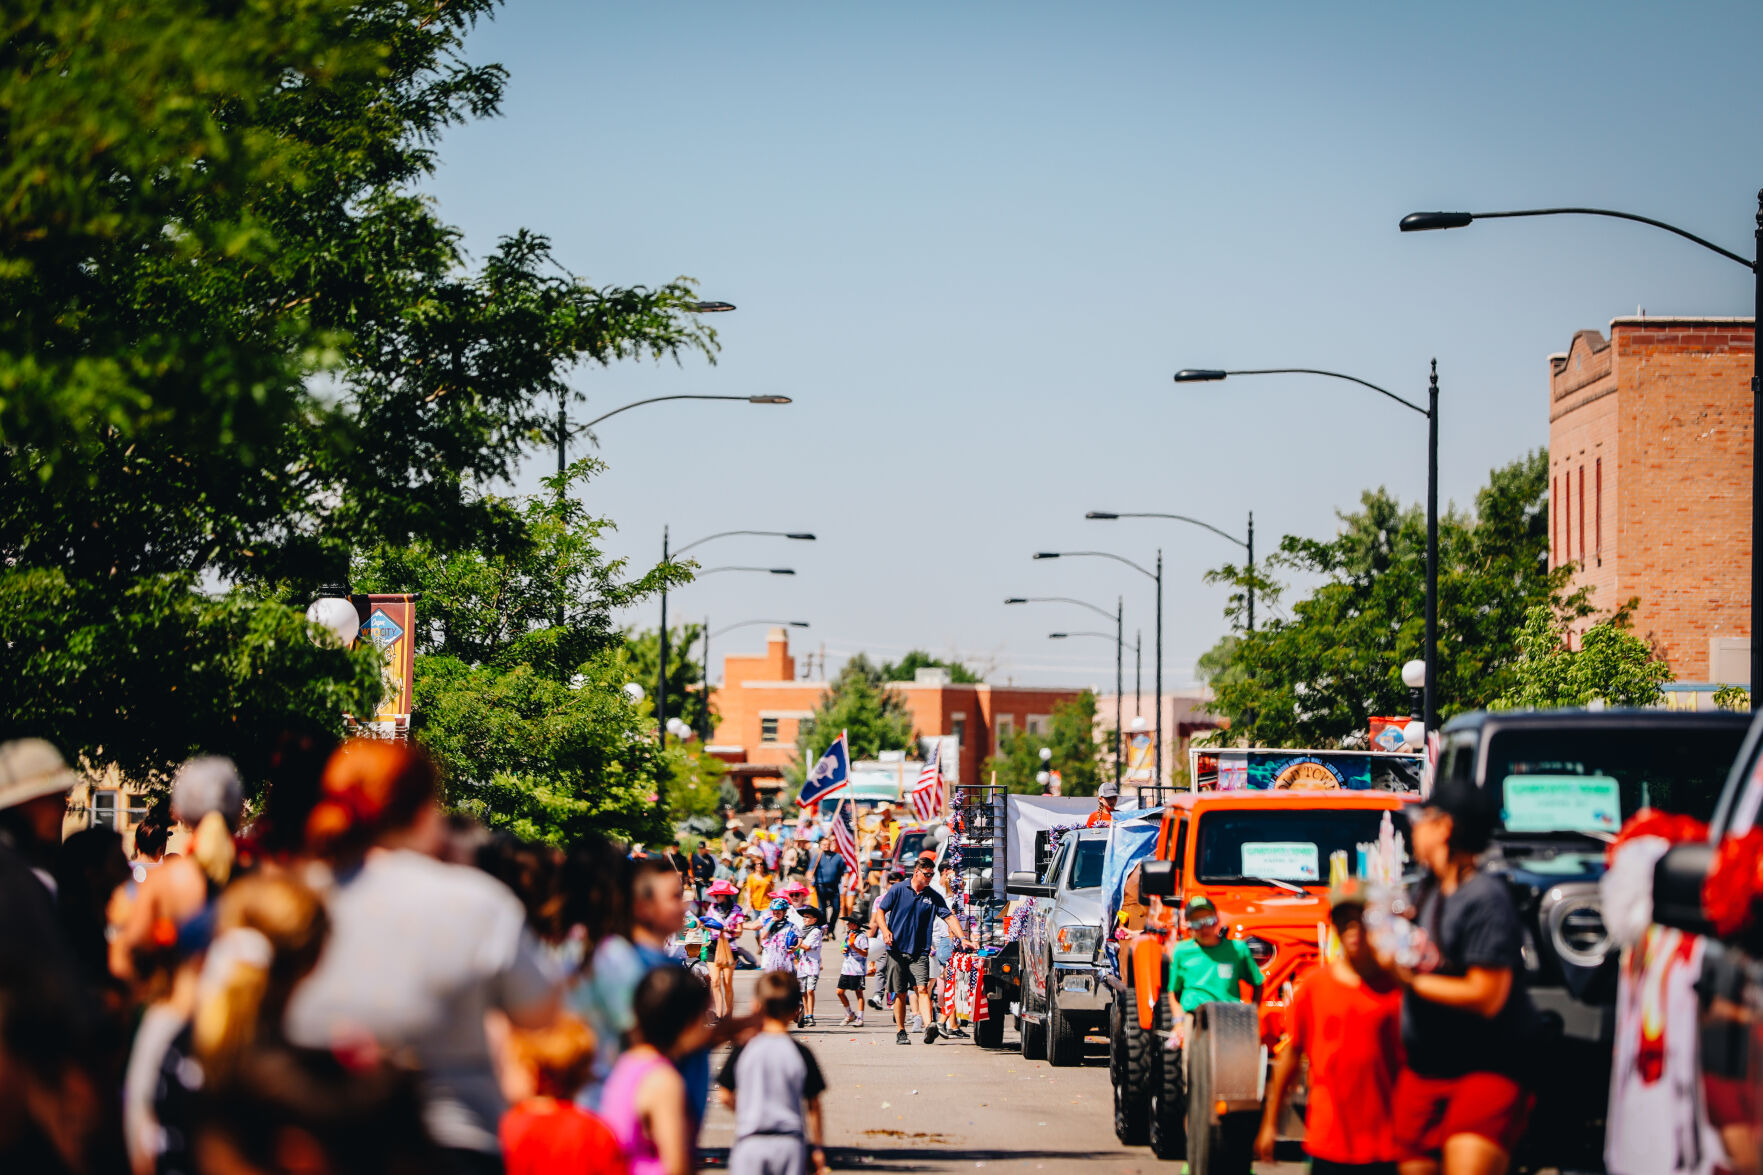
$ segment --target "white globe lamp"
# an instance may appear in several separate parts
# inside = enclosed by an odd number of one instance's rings
[[[327,585],[305,612],[306,620],[346,648],[351,648],[358,634],[361,622],[355,607],[348,599],[346,589],[338,585]],[[324,639],[314,635],[314,643],[327,643]]]
[[[1403,666],[1401,674],[1404,685],[1411,690],[1424,690],[1426,678],[1426,664],[1424,660],[1415,659],[1407,661]]]
[[[640,704],[647,695],[643,686],[636,682],[629,682],[623,688],[623,693],[632,705]]]

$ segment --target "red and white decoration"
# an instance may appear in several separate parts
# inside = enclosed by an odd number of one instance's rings
[[[942,815],[945,803],[944,785],[940,769],[940,758],[941,744],[939,740],[933,747],[930,758],[926,761],[910,793],[914,813],[920,824],[927,824]]]

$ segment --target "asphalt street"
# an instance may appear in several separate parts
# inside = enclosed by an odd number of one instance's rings
[[[1185,1165],[1158,1161],[1147,1148],[1126,1148],[1115,1140],[1105,1038],[1093,1037],[1083,1066],[1059,1069],[1021,1057],[1015,1030],[1007,1030],[1003,1049],[981,1050],[968,1039],[941,1039],[927,1046],[918,1032],[908,1047],[896,1044],[892,1016],[867,1009],[863,1028],[838,1028],[842,1013],[833,990],[839,963],[835,946],[827,944],[817,1027],[800,1031],[799,1037],[815,1053],[828,1081],[825,1105],[829,1165],[836,1170],[887,1172],[988,1172],[1083,1171],[1130,1173],[1177,1172]],[[702,1136],[709,1167],[721,1166],[732,1138],[733,1115],[713,1102]],[[756,972],[737,973],[737,1005],[748,1008]],[[1258,1164],[1269,1175],[1301,1175],[1302,1163]]]

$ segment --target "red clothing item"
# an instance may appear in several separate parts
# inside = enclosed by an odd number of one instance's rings
[[[507,1175],[549,1175],[590,1172],[623,1175],[627,1171],[625,1160],[611,1129],[597,1117],[573,1104],[546,1097],[533,1097],[513,1106],[503,1117],[498,1131]]]
[[[1317,967],[1295,992],[1290,1012],[1291,1044],[1309,1058],[1309,1097],[1304,1148],[1312,1157],[1343,1164],[1384,1163],[1398,1158],[1392,1127],[1393,1096],[1402,1061],[1400,1022],[1402,994],[1398,987],[1381,994],[1364,983],[1350,984],[1337,977],[1329,963]]]
[[[1085,823],[1085,827],[1097,827],[1111,823],[1111,814],[1099,807],[1090,814]]]
[[[1404,1070],[1398,1079],[1394,1108],[1394,1131],[1400,1160],[1438,1159],[1447,1140],[1458,1135],[1475,1135],[1494,1143],[1510,1155],[1523,1135],[1534,1100],[1513,1078],[1483,1070],[1451,1078],[1426,1077]]]

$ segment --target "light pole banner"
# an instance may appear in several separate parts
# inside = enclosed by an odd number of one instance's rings
[[[415,596],[407,593],[386,593],[356,597],[358,613],[362,615],[360,638],[372,643],[382,657],[385,692],[373,720],[377,723],[401,723],[407,726],[413,707],[413,672],[415,625]]]

